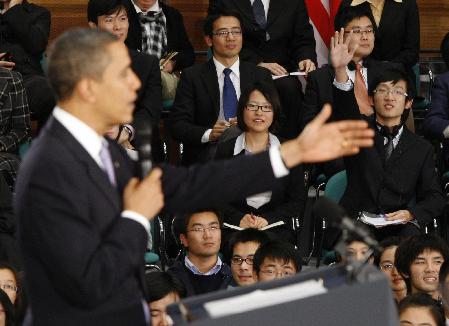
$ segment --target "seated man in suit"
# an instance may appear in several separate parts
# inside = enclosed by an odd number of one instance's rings
[[[346,66],[352,60],[354,51],[349,49],[350,38],[344,40],[342,32],[336,32],[331,42],[331,61],[335,70],[334,93],[334,112],[337,119],[358,118],[368,120],[375,132],[375,147],[362,151],[352,158],[344,159],[348,178],[347,187],[340,203],[348,212],[350,216],[357,217],[358,213],[364,211],[376,214],[386,214],[386,220],[399,223],[374,230],[377,237],[382,238],[395,235],[408,236],[419,233],[421,229],[434,218],[440,217],[444,206],[444,200],[437,177],[433,157],[433,147],[420,137],[410,132],[404,124],[404,112],[412,106],[411,83],[405,73],[396,69],[384,71],[374,83],[370,98],[375,114],[367,117],[361,114],[355,98],[354,84],[349,77]]]
[[[168,305],[179,301],[180,299],[185,297],[185,293],[186,291],[184,285],[176,278],[168,272],[155,272],[145,273],[145,282],[147,290],[147,294],[146,298],[151,312],[151,325],[156,326],[160,326],[171,325],[168,321],[166,309]]]
[[[12,70],[19,72],[22,76],[25,89],[30,110],[34,117],[42,125],[48,117],[55,104],[54,94],[50,86],[41,66],[41,60],[46,49],[50,30],[50,13],[46,8],[30,3],[26,0],[5,0],[0,3],[1,8],[0,21],[0,66]]]
[[[249,228],[233,234],[229,242],[231,269],[233,280],[231,286],[245,286],[253,284],[257,282],[252,273],[253,269],[254,256],[258,248],[266,243],[270,240],[267,234],[254,228]]]
[[[294,246],[289,243],[281,241],[269,241],[258,248],[254,256],[253,263],[253,278],[259,282],[285,278],[300,272],[302,267],[299,252],[295,250]]]
[[[179,53],[172,59],[167,61],[163,67],[163,71],[170,73],[176,71],[180,71],[194,64],[194,50],[188,38],[183,22],[183,17],[179,11],[159,0],[123,0],[129,14],[129,32],[126,41],[127,46],[133,49],[154,55],[159,59],[163,58],[168,54],[174,51]]]
[[[422,126],[424,131],[430,136],[443,141],[444,148],[443,152],[445,163],[449,165],[449,152],[448,148],[449,142],[448,140],[449,136],[449,71],[436,77],[432,90],[431,96],[432,100],[431,108],[427,113]],[[447,33],[443,39],[440,50],[447,67],[449,67],[449,33]]]
[[[411,237],[401,242],[398,247],[395,254],[395,264],[399,273],[401,274],[405,281],[407,286],[408,294],[422,293],[426,293],[438,301],[441,297],[439,286],[439,275],[440,269],[443,263],[449,260],[449,248],[443,239],[435,235],[424,234]]]
[[[179,238],[183,246],[188,251],[183,261],[177,261],[167,270],[171,273],[183,283],[186,289],[186,295],[190,296],[202,294],[228,288],[227,287],[231,284],[232,278],[230,267],[222,261],[218,254],[220,249],[221,241],[221,219],[219,213],[214,211],[206,211],[185,215],[176,219],[176,227],[179,234]]]
[[[355,51],[352,60],[346,68],[349,77],[357,90],[356,95],[356,99],[362,114],[367,115],[372,114],[372,109],[368,99],[368,93],[370,85],[375,78],[388,64],[377,61],[370,57],[374,47],[375,37],[374,29],[375,23],[372,19],[368,11],[360,7],[350,7],[339,16],[335,23],[335,30],[339,31],[342,27],[345,31],[345,37],[348,37],[350,31],[354,32],[349,47]],[[325,103],[333,104],[333,95],[332,86],[335,75],[335,72],[331,65],[320,68],[310,73],[308,77],[303,107],[302,124],[302,128],[313,119]],[[324,163],[317,168],[319,172],[323,171],[326,176],[330,177],[345,168],[342,159]]]
[[[268,83],[272,83],[270,74],[265,69],[258,67],[252,63],[244,62],[239,59],[239,54],[242,47],[242,30],[239,16],[233,12],[221,12],[207,17],[204,26],[205,41],[213,52],[213,58],[203,64],[195,66],[185,70],[182,75],[170,119],[171,123],[171,132],[174,138],[184,144],[183,163],[187,165],[212,158],[216,143],[228,127],[236,123],[236,118],[237,101],[243,91],[258,81],[264,81]]]
[[[242,16],[243,46],[240,56],[241,60],[252,62],[269,70],[273,76],[281,76],[298,70],[308,73],[314,70],[316,66],[315,41],[312,27],[310,23],[304,0],[217,0],[210,1],[209,13],[224,10],[235,10]],[[280,136],[289,139],[294,137],[299,133],[300,129],[303,95],[300,82],[296,76],[288,76],[274,80],[280,96],[282,108],[282,116],[280,132]]]
[[[159,134],[159,124],[162,107],[161,78],[158,59],[154,56],[131,49],[129,51],[133,70],[139,78],[142,85],[138,92],[138,96],[134,113],[134,123],[141,121],[147,121],[153,126],[153,136],[152,141],[153,157],[156,162],[162,162],[164,155]],[[128,34],[129,24],[128,15],[123,0],[89,0],[87,11],[88,20],[90,28],[97,28],[108,31],[117,37],[120,41],[125,42]],[[136,137],[135,129],[133,125],[127,125],[123,132],[128,134],[128,141],[140,141]]]

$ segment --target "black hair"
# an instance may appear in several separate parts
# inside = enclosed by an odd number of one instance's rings
[[[395,85],[400,81],[404,81],[406,84],[406,89],[407,95],[406,100],[413,99],[415,91],[414,84],[412,80],[410,79],[409,75],[402,70],[394,68],[390,68],[385,70],[376,77],[371,85],[374,87],[370,87],[370,95],[373,96],[375,90],[379,84],[384,83],[391,82]]]
[[[222,10],[211,13],[207,16],[204,23],[203,28],[203,32],[204,36],[207,36],[212,37],[213,29],[213,25],[219,18],[224,17],[235,17],[239,22],[240,26],[242,26],[242,20],[240,15],[238,12],[231,10]]]
[[[441,43],[440,50],[442,57],[445,62],[447,67],[449,68],[449,33],[447,33],[444,37]]]
[[[359,19],[363,17],[368,17],[371,22],[374,30],[377,26],[370,12],[367,8],[359,6],[355,6],[353,7],[349,7],[342,10],[339,13],[335,18],[334,23],[334,27],[336,31],[340,31],[341,28],[346,28],[349,23],[355,19]]]
[[[193,215],[204,212],[212,212],[218,217],[218,221],[221,227],[222,223],[222,213],[219,211],[215,209],[204,209],[204,210],[186,214],[180,215],[176,217],[173,223],[174,229],[176,236],[178,236],[181,234],[187,235],[187,228],[191,218]]]
[[[89,0],[87,8],[87,16],[88,22],[92,22],[98,25],[98,16],[110,15],[118,12],[123,11],[127,12],[126,7],[124,4],[123,0]]]
[[[14,306],[6,293],[6,292],[1,289],[0,290],[0,303],[2,306],[4,311],[5,317],[5,326],[14,326],[15,324],[15,313]]]
[[[266,258],[277,260],[277,259],[281,260],[285,263],[292,262],[298,273],[301,269],[301,259],[298,251],[294,247],[293,245],[287,242],[276,240],[272,240],[260,246],[256,252],[254,256],[253,266],[253,270],[258,274],[260,270],[261,265]]]
[[[266,99],[272,106],[273,114],[273,121],[269,129],[270,132],[275,132],[278,126],[278,121],[281,109],[280,101],[277,89],[272,85],[267,83],[261,82],[256,82],[255,84],[248,88],[242,93],[238,102],[237,111],[236,115],[238,127],[243,131],[247,131],[248,128],[243,119],[244,111],[249,100],[251,94],[255,91],[259,91]]]
[[[395,254],[395,265],[398,271],[403,277],[407,285],[409,291],[411,287],[410,280],[410,267],[414,260],[422,253],[426,250],[437,251],[442,255],[445,261],[449,260],[449,248],[443,239],[438,236],[431,234],[424,234],[413,236],[401,242],[398,247]]]
[[[445,326],[445,318],[444,311],[441,305],[429,295],[424,293],[416,293],[406,297],[400,302],[398,306],[398,310],[399,316],[406,310],[410,308],[418,308],[422,307],[428,309],[437,325],[438,326]]]
[[[145,285],[147,290],[146,301],[149,303],[160,300],[170,293],[176,293],[180,298],[184,298],[186,295],[186,289],[184,285],[181,281],[171,274],[167,272],[154,271],[145,274]]]
[[[235,245],[239,243],[255,242],[261,244],[259,245],[263,245],[271,240],[269,236],[268,236],[266,232],[256,229],[252,228],[248,228],[243,230],[233,233],[229,240],[228,244],[229,254],[230,258],[232,256]]]
[[[374,264],[375,266],[379,266],[382,254],[383,254],[385,250],[391,247],[395,246],[399,246],[399,245],[401,241],[400,237],[394,236],[390,237],[389,237],[380,242],[380,244],[379,244],[382,249],[382,250],[375,253],[374,258]]]

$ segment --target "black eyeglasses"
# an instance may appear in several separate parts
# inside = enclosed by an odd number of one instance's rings
[[[243,262],[245,262],[249,265],[253,265],[254,257],[248,257],[244,258],[238,257],[232,257],[231,259],[231,263],[237,265],[242,265]]]
[[[222,38],[226,38],[227,37],[231,34],[233,36],[239,36],[242,34],[242,30],[240,29],[233,29],[231,30],[221,30],[216,32],[212,32],[212,35],[217,36]]]
[[[353,29],[350,31],[346,31],[343,33],[348,34],[352,31],[353,34],[359,36],[364,34],[368,35],[372,35],[374,34],[374,30],[375,29],[369,28],[364,30],[360,29]]]
[[[260,105],[256,103],[247,103],[246,105],[246,109],[250,111],[255,111],[255,112],[259,110],[259,109],[263,112],[272,112],[273,110],[272,106],[269,104]]]

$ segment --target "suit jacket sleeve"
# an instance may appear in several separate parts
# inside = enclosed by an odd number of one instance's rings
[[[144,57],[149,59],[144,61],[149,67],[149,71],[146,76],[146,80],[142,81],[142,87],[145,87],[142,92],[136,105],[136,111],[134,121],[141,119],[149,119],[154,126],[157,126],[159,122],[162,108],[162,97],[161,74],[157,58],[145,55]]]
[[[26,10],[31,6],[28,4],[21,4],[14,6],[3,14],[2,18],[8,25],[11,30],[28,53],[35,55],[41,55],[46,49],[50,31],[50,26],[51,20],[49,11],[43,8],[34,6],[31,8],[36,8],[34,12]]]
[[[405,26],[402,27],[406,30],[405,35],[400,52],[391,61],[403,63],[407,67],[411,67],[417,63],[419,59],[420,43],[420,31],[419,12],[417,4],[415,0],[411,0],[413,1],[408,1]]]
[[[71,166],[69,170],[66,161],[52,162],[52,168],[49,172],[44,159],[37,163],[36,171],[26,190],[21,189],[20,201],[29,203],[28,207],[16,206],[16,211],[22,218],[22,231],[28,238],[22,241],[23,249],[29,252],[36,252],[59,294],[68,301],[82,307],[91,308],[97,307],[110,297],[113,292],[118,290],[142,264],[147,242],[147,231],[137,222],[119,216],[109,215],[113,210],[105,205],[101,210],[102,216],[93,216],[94,206],[99,210],[97,199],[89,196],[85,186],[96,187],[86,173],[86,166],[81,164]],[[112,218],[113,222],[105,231],[100,233],[97,221]],[[40,245],[29,248],[25,247],[31,243]],[[47,181],[51,178],[52,182]]]
[[[315,41],[313,29],[309,21],[309,17],[306,6],[303,0],[299,0],[299,5],[297,11],[297,15],[296,23],[294,27],[294,34],[292,38],[291,49],[292,47],[293,59],[297,65],[302,60],[308,59],[312,60],[316,65],[317,59],[315,49]]]
[[[423,125],[424,130],[429,133],[439,138],[443,138],[443,132],[445,128],[449,125],[449,72],[438,77],[432,89],[432,105],[425,118]]]
[[[333,96],[334,100],[333,113],[337,121],[338,120],[357,119],[361,119],[361,114],[360,114],[353,90],[347,91],[343,91],[333,86]]]
[[[319,93],[318,82],[316,73],[313,72],[309,74],[306,86],[304,99],[303,102],[303,110],[301,126],[301,130],[318,114],[320,110],[318,101],[319,99]]]
[[[244,197],[271,189],[276,179],[273,172],[268,152],[254,155],[238,157],[229,160],[213,161],[203,165],[197,165],[186,168],[180,167],[165,166],[162,181],[165,198],[165,210],[169,213],[174,213],[191,212],[214,207],[240,199]],[[262,174],[264,178],[260,177]]]
[[[443,210],[445,203],[435,170],[435,166],[433,156],[433,147],[429,145],[425,154],[425,157],[419,177],[416,189],[416,206],[412,207],[408,209],[417,220],[421,226],[424,226],[433,220],[432,219],[440,216]]]
[[[10,98],[11,112],[9,132],[0,136],[0,143],[5,149],[5,151],[12,152],[16,151],[21,143],[25,140],[29,133],[30,127],[30,117],[28,104],[24,87],[18,74],[11,72],[11,80],[7,82],[11,84],[5,86],[2,93],[0,93],[1,99],[5,104],[9,102],[8,96]]]
[[[194,88],[194,76],[187,71],[184,71],[177,88],[174,104],[170,117],[170,129],[173,137],[177,140],[190,145],[200,145],[202,136],[208,128],[194,123],[196,110],[195,105],[196,102]]]

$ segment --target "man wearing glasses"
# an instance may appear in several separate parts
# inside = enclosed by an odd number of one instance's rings
[[[176,218],[175,224],[179,234],[179,238],[183,246],[188,251],[183,261],[178,261],[168,270],[183,283],[186,289],[186,296],[192,296],[211,292],[222,289],[226,289],[230,284],[232,279],[231,271],[228,265],[224,264],[218,255],[221,243],[221,223],[218,212],[212,211],[204,211],[195,213]]]
[[[370,115],[364,113],[356,100],[355,84],[348,75],[347,65],[353,58],[355,51],[351,46],[351,40],[354,36],[353,31],[345,39],[342,32],[336,32],[331,42],[331,60],[335,70],[334,91],[334,112],[337,119],[357,118],[367,120],[375,131],[375,146],[369,149],[363,150],[353,158],[345,159],[345,166],[348,177],[347,187],[340,203],[348,212],[350,216],[357,217],[358,213],[363,211],[375,214],[381,214],[387,221],[396,224],[374,229],[375,233],[380,240],[388,236],[408,236],[419,234],[425,225],[441,214],[444,206],[444,201],[435,171],[432,145],[408,130],[404,124],[407,110],[412,106],[411,82],[403,71],[393,69],[382,71],[374,84],[368,100],[375,113]]]
[[[236,124],[236,117],[237,103],[241,93],[256,82],[272,83],[271,77],[268,71],[253,64],[239,60],[239,54],[242,47],[242,33],[240,19],[237,14],[230,12],[222,12],[207,17],[204,26],[205,43],[212,49],[213,57],[208,62],[184,70],[177,91],[176,97],[171,115],[171,132],[175,139],[183,143],[183,162],[186,166],[196,162],[205,161],[213,157],[216,147],[216,142],[220,140],[225,131],[232,132],[228,128]]]

